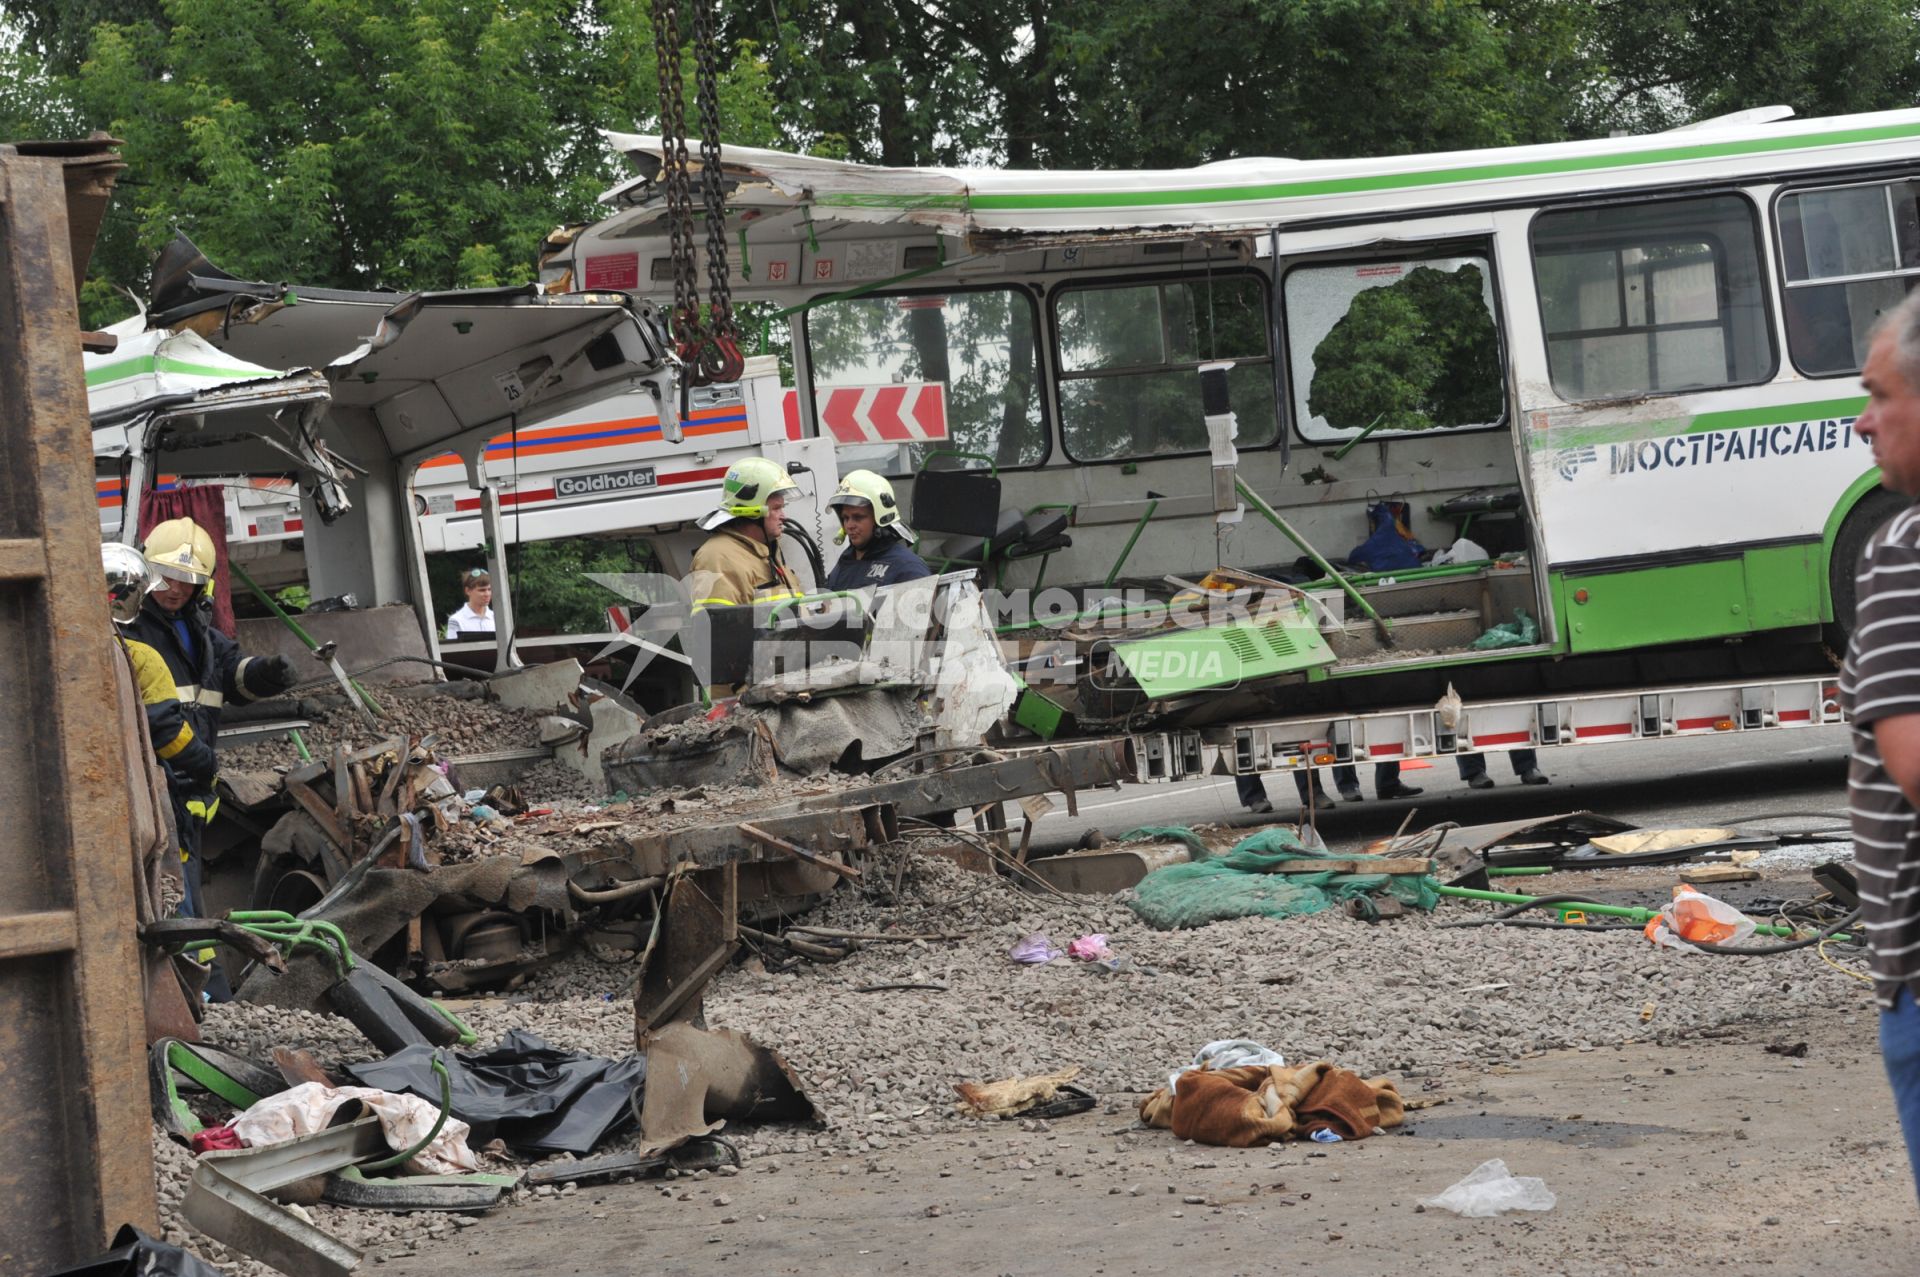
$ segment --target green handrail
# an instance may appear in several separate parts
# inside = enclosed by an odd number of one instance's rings
[[[1154,498],[1149,501],[1146,509],[1140,518],[1103,583],[1103,587],[1111,587],[1118,576],[1144,529],[1157,509],[1159,498]]]
[[[1245,500],[1287,536],[1330,579],[1336,581],[1345,593],[1373,623],[1383,645],[1392,646],[1391,625],[1380,616],[1367,599],[1276,511],[1242,480],[1236,477],[1235,488]]]

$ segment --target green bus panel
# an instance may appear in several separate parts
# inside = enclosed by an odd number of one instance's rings
[[[1821,597],[1820,544],[1811,544],[1750,550],[1738,557],[1600,574],[1555,577],[1555,593],[1571,653],[1609,651],[1745,634],[1756,631],[1819,623],[1825,610]]]

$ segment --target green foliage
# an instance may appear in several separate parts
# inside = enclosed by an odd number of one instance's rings
[[[1392,284],[1362,291],[1314,351],[1308,409],[1338,429],[1363,429],[1378,419],[1380,430],[1406,431],[1491,422],[1499,418],[1503,401],[1497,335],[1484,299],[1484,276],[1478,267],[1469,265],[1450,271],[1420,266]]]

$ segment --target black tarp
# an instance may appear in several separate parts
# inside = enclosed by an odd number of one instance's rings
[[[497,1137],[519,1152],[584,1154],[631,1120],[645,1079],[646,1061],[635,1054],[616,1061],[553,1048],[536,1034],[516,1028],[489,1050],[463,1052],[421,1045],[409,1046],[382,1060],[344,1066],[359,1084],[390,1091],[410,1093],[438,1104],[441,1086],[430,1068],[437,1054],[449,1074],[451,1112],[473,1128],[471,1142],[478,1144]]]

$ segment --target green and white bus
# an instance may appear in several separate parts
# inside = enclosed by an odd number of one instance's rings
[[[1850,563],[1864,539],[1896,506],[1849,426],[1864,401],[1858,375],[1869,327],[1920,276],[1920,109],[1806,121],[1767,108],[1655,135],[1445,154],[1322,161],[1246,158],[1175,171],[1035,172],[883,168],[735,147],[723,156],[732,292],[787,325],[796,390],[789,433],[835,438],[839,466],[888,472],[922,522],[928,557],[980,563],[1001,589],[1065,587],[1092,616],[1007,631],[1029,660],[1070,635],[1080,661],[1096,658],[1102,604],[1129,589],[1164,598],[1220,565],[1303,583],[1326,655],[1289,663],[1249,649],[1244,678],[1144,695],[1055,695],[1082,730],[1170,723],[1237,746],[1237,770],[1297,762],[1834,721],[1831,651],[1850,620]],[[619,289],[662,303],[672,276],[657,138],[612,135],[639,175],[606,195],[607,219],[553,240],[542,275],[555,288]],[[1350,589],[1303,559],[1350,557],[1382,501],[1399,501],[1412,538],[1432,550],[1474,541],[1488,561],[1341,573]],[[944,386],[943,428],[905,429],[889,386]],[[1226,361],[1234,446],[1209,433],[1198,368]],[[1452,686],[1467,714],[1421,715]],[[1473,646],[1497,624],[1514,625],[1513,646]],[[979,499],[999,503],[979,537]],[[957,491],[976,517],[952,516]]]

